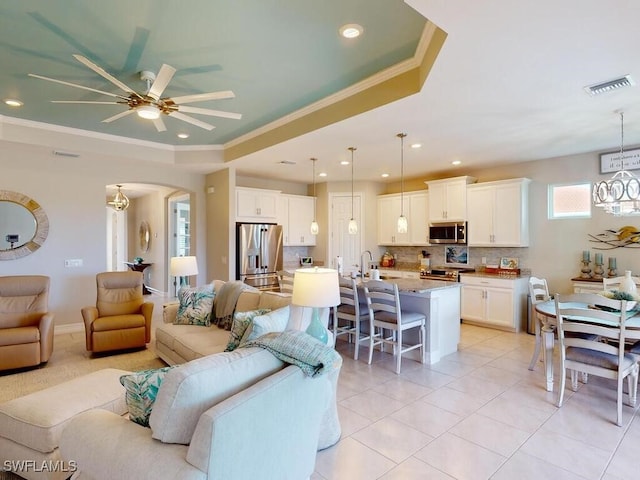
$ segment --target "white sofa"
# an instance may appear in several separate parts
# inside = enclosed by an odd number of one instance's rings
[[[170,370],[162,383],[150,417],[151,428],[146,428],[116,414],[101,410],[92,410],[76,416],[63,431],[60,441],[60,452],[64,459],[77,465],[78,470],[74,478],[88,480],[123,478],[147,479],[292,480],[302,480],[310,477],[314,470],[316,453],[327,411],[335,401],[331,375],[309,378],[297,366],[286,366],[268,351],[255,347],[207,356]]]

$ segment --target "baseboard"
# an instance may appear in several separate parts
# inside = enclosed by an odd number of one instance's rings
[[[67,324],[59,325],[54,325],[54,335],[67,334],[75,333],[84,332],[84,324],[80,322],[78,323]]]

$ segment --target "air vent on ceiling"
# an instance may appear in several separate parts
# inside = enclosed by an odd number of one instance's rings
[[[278,162],[279,164],[288,165],[294,165],[297,163],[293,161],[281,160],[283,161]]]
[[[52,151],[53,155],[58,156],[68,157],[77,158],[81,155],[73,152],[70,152],[58,150],[54,150]]]
[[[621,88],[636,85],[630,75],[625,75],[625,76],[600,83],[584,87],[586,92],[593,96]]]

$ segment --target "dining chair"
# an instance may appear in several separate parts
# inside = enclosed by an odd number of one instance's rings
[[[355,279],[339,277],[340,300],[340,304],[333,308],[333,329],[334,339],[341,335],[347,335],[350,342],[353,336],[355,340],[354,360],[358,360],[360,343],[369,339],[369,336],[361,336],[361,321],[366,321],[369,316],[369,310],[360,304],[359,296],[357,286]]]
[[[528,286],[531,305],[531,310],[530,315],[534,322],[535,338],[535,347],[528,369],[533,370],[540,356],[542,340],[541,330],[542,326],[541,316],[536,312],[535,308],[536,304],[547,301],[551,298],[549,294],[547,281],[543,278],[534,277],[530,277]],[[543,350],[543,356],[545,353]]]
[[[617,425],[622,427],[622,411],[623,381],[627,377],[628,387],[628,404],[633,407],[636,403],[638,374],[638,363],[633,355],[625,352],[625,323],[627,315],[627,302],[607,298],[598,294],[584,293],[567,294],[557,294],[555,298],[558,338],[560,346],[560,386],[558,392],[557,406],[562,407],[567,369],[570,373],[572,390],[577,391],[577,371],[617,380]],[[568,332],[595,335],[600,339],[594,340],[590,338],[567,336]]]
[[[420,360],[423,364],[425,360],[426,343],[426,315],[418,312],[408,311],[401,308],[398,288],[396,284],[375,280],[370,280],[364,283],[364,288],[369,314],[369,356],[368,363],[371,364],[375,346],[379,345],[384,352],[384,344],[393,344],[393,352],[396,357],[396,373],[400,374],[402,355],[415,349],[420,349]],[[403,341],[403,332],[417,327],[419,334],[419,343],[406,345]],[[392,331],[392,336],[385,337],[385,330]]]
[[[286,271],[277,271],[280,292],[284,292],[291,293],[293,292],[293,288],[294,274],[290,272]]]
[[[605,291],[618,290],[620,289],[620,285],[625,278],[624,276],[619,276],[617,277],[606,277],[602,279],[603,283],[603,287]],[[636,285],[640,288],[640,277],[631,276],[632,279]]]

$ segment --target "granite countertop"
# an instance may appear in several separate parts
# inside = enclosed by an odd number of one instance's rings
[[[523,273],[518,275],[502,274],[493,273],[479,272],[466,272],[459,275],[478,277],[494,278],[507,279],[511,279],[528,278],[530,275]]]
[[[383,280],[386,282],[397,284],[400,293],[427,293],[436,290],[450,288],[460,288],[461,284],[456,282],[452,282],[436,280],[422,279],[396,278]],[[361,280],[358,284],[362,284]]]

